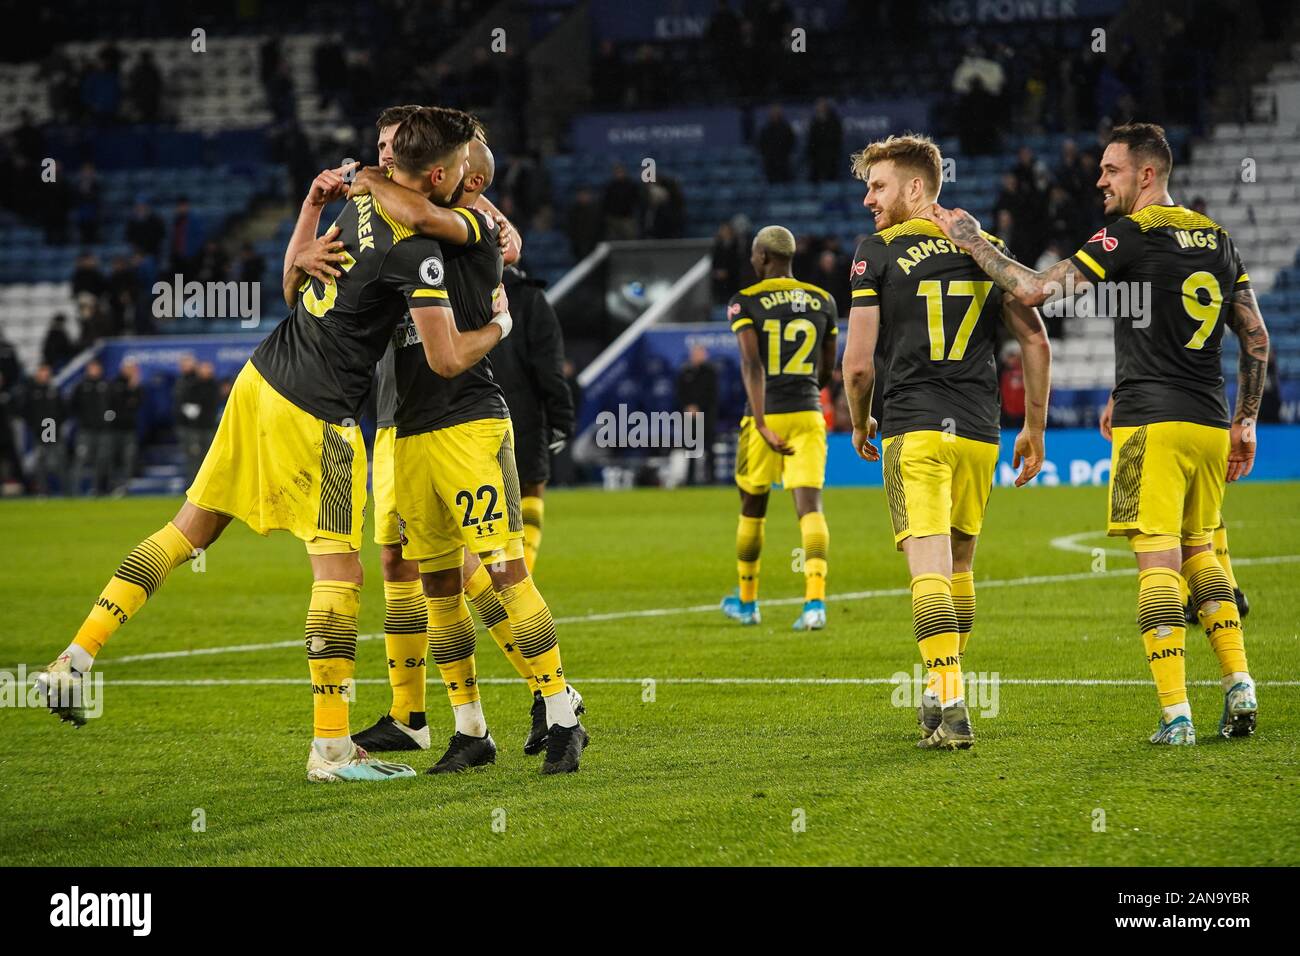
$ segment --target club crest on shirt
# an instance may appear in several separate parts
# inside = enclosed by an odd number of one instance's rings
[[[1112,252],[1118,247],[1118,239],[1109,235],[1104,227],[1094,234],[1088,241],[1088,243],[1101,242],[1103,249],[1107,252]]]
[[[429,257],[422,261],[419,268],[419,276],[425,284],[433,286],[441,286],[443,279],[443,265],[439,257]]]

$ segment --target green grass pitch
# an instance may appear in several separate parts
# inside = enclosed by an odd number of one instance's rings
[[[589,701],[592,742],[579,775],[544,779],[521,751],[530,700],[485,631],[478,647],[485,710],[500,750],[497,765],[454,778],[425,776],[390,784],[317,786],[305,782],[311,703],[301,639],[310,575],[301,544],[283,533],[263,541],[238,524],[208,553],[202,574],[181,568],[101,656],[106,714],[77,731],[37,709],[0,708],[0,863],[33,865],[450,864],[847,864],[1250,865],[1300,863],[1300,711],[1297,484],[1247,484],[1230,488],[1225,505],[1239,580],[1252,601],[1246,646],[1260,690],[1261,724],[1254,740],[1221,741],[1215,733],[1221,702],[1217,665],[1203,635],[1188,634],[1188,671],[1199,746],[1159,749],[1145,743],[1157,716],[1136,624],[1133,560],[1102,534],[1106,494],[1099,488],[995,489],[976,565],[980,610],[965,669],[1000,676],[996,715],[975,716],[978,746],[965,754],[917,751],[914,715],[886,680],[917,665],[903,557],[891,548],[882,490],[832,489],[825,494],[831,537],[830,627],[812,635],[791,631],[803,580],[791,568],[799,537],[787,494],[773,495],[764,558],[762,626],[741,629],[710,608],[734,586],[735,491],[728,489],[623,492],[557,491],[549,495],[538,583],[557,617],[566,670]],[[0,508],[1,669],[41,666],[62,649],[124,552],[173,514],[176,500],[6,502]],[[367,725],[388,706],[382,639],[360,642],[354,728]],[[376,549],[367,543],[361,633],[381,631],[382,597]],[[429,686],[435,750],[412,761],[421,772],[436,759],[451,722],[440,687]]]

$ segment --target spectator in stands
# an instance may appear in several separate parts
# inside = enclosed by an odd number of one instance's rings
[[[2,327],[0,327],[0,376],[4,384],[0,386],[0,391],[6,391],[21,384],[24,377],[23,367],[16,349],[6,336]]]
[[[813,116],[809,125],[807,149],[811,178],[813,182],[833,181],[843,177],[846,163],[843,151],[843,129],[841,119],[827,98],[819,98],[815,103]]]
[[[83,295],[78,301],[78,322],[80,333],[80,338],[77,348],[78,352],[92,347],[100,340],[112,334],[112,330],[98,299]]]
[[[722,222],[715,236],[711,255],[712,261],[711,281],[712,299],[715,305],[724,305],[740,287],[739,282],[742,261],[745,255],[745,251],[742,240],[730,222]]]
[[[577,190],[574,203],[570,208],[568,216],[568,235],[571,251],[576,261],[586,257],[601,240],[603,233],[603,214],[596,202],[595,195],[590,189],[584,187]]]
[[[625,167],[620,163],[615,163],[612,169],[612,178],[605,184],[602,202],[602,210],[604,218],[604,238],[614,240],[629,240],[638,238],[637,229],[637,220],[641,202],[641,190],[639,184],[628,177]]]
[[[107,282],[106,310],[112,334],[137,331],[137,307],[140,296],[139,280],[137,275],[124,256],[118,256],[114,260]]]
[[[102,364],[97,360],[91,360],[86,367],[84,377],[73,390],[71,398],[71,411],[77,422],[74,463],[69,494],[83,494],[83,483],[89,470],[91,482],[85,493],[97,495],[107,488],[111,476],[114,446],[112,429],[115,416],[112,383],[104,378]]]
[[[684,198],[680,185],[674,177],[661,176],[658,181],[648,184],[646,191],[646,200],[645,223],[642,233],[646,238],[661,239],[681,238],[685,228],[685,207]]]
[[[213,365],[208,361],[198,365],[192,356],[187,355],[180,361],[180,372],[175,385],[173,396],[174,402],[173,410],[178,441],[184,455],[187,479],[192,482],[215,432],[220,396],[219,387],[214,377]]]
[[[88,70],[82,75],[80,87],[81,106],[93,122],[110,123],[118,118],[120,109],[121,87],[116,50],[107,45],[93,60]]]
[[[223,247],[214,239],[209,239],[203,245],[191,268],[194,278],[201,283],[226,281],[229,274],[229,264]]]
[[[12,387],[10,382],[0,373],[0,483],[7,494],[13,485],[21,486],[25,482],[20,451],[15,434],[14,421],[19,411],[18,405],[21,393]]]
[[[758,150],[762,158],[765,175],[769,183],[784,183],[792,180],[791,158],[795,145],[795,135],[793,129],[785,117],[781,105],[775,103],[770,106],[767,121],[760,131],[757,143]]]
[[[1080,207],[1079,214],[1082,222],[1086,224],[1085,228],[1100,227],[1105,220],[1104,205],[1101,192],[1095,187],[1099,176],[1098,155],[1091,150],[1085,150],[1080,152],[1080,163],[1083,179],[1087,187],[1079,198]]]
[[[851,304],[851,288],[849,273],[849,264],[842,261],[833,249],[826,248],[819,253],[816,266],[807,280],[825,289],[835,300],[838,316],[847,317]]]
[[[651,44],[643,44],[637,49],[630,66],[628,81],[628,88],[632,98],[631,106],[645,108],[653,107],[666,102],[672,85],[667,79],[664,68],[662,51]]]
[[[166,234],[166,227],[162,219],[142,197],[134,203],[131,216],[126,225],[125,236],[132,247],[142,254],[156,258]]]
[[[71,281],[71,290],[74,296],[79,297],[83,296],[98,297],[107,290],[107,280],[103,274],[97,257],[92,252],[84,252],[76,260]]]
[[[339,103],[347,113],[347,104],[343,102],[345,98],[348,84],[348,66],[342,44],[337,36],[329,36],[317,45],[313,53],[313,69],[318,97],[319,106],[323,111],[332,104]]]
[[[1023,426],[1026,406],[1023,368],[1020,347],[1016,342],[1010,342],[1003,348],[1002,359],[1002,369],[999,382],[1001,397],[1001,423],[1004,428],[1018,428]]]
[[[168,270],[183,275],[192,270],[195,258],[203,245],[202,225],[191,211],[187,196],[180,196],[175,206],[168,246]]]
[[[591,66],[592,105],[604,109],[615,109],[624,105],[625,93],[627,87],[625,67],[613,40],[607,38],[601,40]]]
[[[266,261],[256,250],[252,243],[246,242],[242,245],[237,264],[236,277],[238,281],[246,283],[261,282],[266,272]]]
[[[1068,245],[1070,241],[1077,241],[1086,226],[1080,218],[1080,204],[1059,184],[1054,184],[1049,191],[1045,219],[1049,244],[1055,239],[1059,245]],[[1047,265],[1059,261],[1060,256]]]
[[[987,56],[978,44],[970,44],[953,75],[952,88],[958,97],[958,131],[962,152],[971,155],[990,155],[998,151],[1002,111],[999,106],[1005,83],[1005,72],[1001,64]]]
[[[33,451],[32,485],[36,494],[44,496],[51,493],[51,478],[55,478],[61,490],[67,491],[64,450],[66,406],[59,388],[53,383],[51,366],[43,363],[36,370],[32,380],[23,391],[21,413],[27,428],[27,440]]]
[[[76,177],[73,188],[74,194],[74,215],[81,242],[87,245],[98,242],[100,223],[100,192],[98,175],[93,163],[86,161],[82,166]]]
[[[1040,160],[1029,146],[1023,145],[1017,150],[1017,161],[1012,170],[1020,185],[1022,194],[1038,197],[1045,195],[1050,181],[1050,174],[1045,164]]]
[[[718,393],[718,382],[717,371],[709,360],[709,353],[705,347],[698,345],[691,347],[687,364],[680,370],[676,384],[678,406],[683,413],[702,415],[703,456],[689,461],[687,477],[687,484],[712,484],[714,479],[714,459],[712,447],[717,421]]]
[[[135,116],[143,123],[157,123],[161,117],[162,89],[162,77],[154,59],[152,51],[146,48],[140,52],[127,80],[128,98]]]
[[[500,97],[501,75],[495,61],[495,56],[485,47],[479,46],[474,49],[471,62],[465,73],[465,82],[464,105],[470,108],[490,108],[496,106]]]
[[[1054,173],[1055,181],[1073,201],[1078,202],[1089,190],[1095,190],[1095,181],[1086,181],[1082,160],[1076,142],[1068,138],[1062,141],[1060,161]]]
[[[714,93],[724,95],[734,92],[730,83],[726,82],[734,68],[741,25],[740,17],[731,9],[729,0],[717,0],[717,5],[706,29],[705,38],[709,49],[713,76],[723,81]]]
[[[67,327],[67,318],[65,314],[59,313],[53,316],[42,345],[42,361],[57,372],[76,354],[76,348]]]
[[[112,389],[113,416],[111,432],[112,458],[111,488],[115,494],[125,494],[130,480],[134,476],[138,454],[138,436],[139,412],[143,402],[143,392],[138,365],[133,359],[127,358],[122,361],[119,372]]]

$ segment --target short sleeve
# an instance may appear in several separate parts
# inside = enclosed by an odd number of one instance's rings
[[[396,244],[389,252],[381,269],[380,278],[384,284],[399,291],[405,296],[409,308],[437,306],[449,307],[450,303],[445,284],[445,268],[441,248],[437,241],[424,237],[412,237]]]
[[[749,310],[747,299],[743,295],[737,294],[730,301],[727,308],[727,320],[733,333],[738,333],[743,329],[754,325],[752,317],[748,314]]]
[[[851,306],[874,306],[879,304],[879,289],[885,261],[882,243],[872,237],[863,240],[859,245],[850,268]]]
[[[1239,252],[1234,242],[1224,233],[1224,237],[1230,245],[1231,258],[1234,274],[1233,292],[1248,290],[1252,288],[1250,278]]]
[[[1097,231],[1070,259],[1082,274],[1095,281],[1113,280],[1140,256],[1143,237],[1141,229],[1131,218],[1123,217]]]

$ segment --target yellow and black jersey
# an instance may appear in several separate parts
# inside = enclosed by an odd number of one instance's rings
[[[301,285],[295,310],[256,348],[250,360],[265,380],[293,404],[317,418],[334,424],[357,423],[372,385],[373,371],[409,303],[446,300],[441,255],[437,242],[416,235],[389,219],[370,194],[349,200],[335,222],[346,259],[337,265],[341,275],[328,285],[310,278]]]
[[[394,368],[397,400],[393,415],[399,438],[476,420],[509,418],[509,414],[502,391],[493,378],[490,362],[486,356],[468,370],[448,380],[430,371],[418,333],[408,314],[394,336],[395,355]],[[451,307],[458,330],[469,331],[483,327],[491,321],[492,296],[501,279],[503,261],[495,223],[479,210],[456,207],[454,211],[465,218],[470,228],[469,242],[461,246],[446,246],[446,279],[449,298],[433,304]]]
[[[851,270],[852,305],[880,308],[880,335],[877,351],[884,363],[881,433],[885,437],[916,431],[938,430],[977,441],[998,442],[1000,399],[994,355],[1003,294],[987,275],[930,220],[915,218],[880,231],[860,242]],[[1008,252],[1000,238],[983,234],[1002,253]]]
[[[822,346],[827,338],[838,335],[836,305],[829,293],[814,285],[789,277],[763,280],[742,290],[730,300],[727,315],[733,333],[752,327],[757,334],[759,354],[765,370],[765,413],[772,414],[819,409],[822,368]],[[752,414],[747,402],[745,415]]]
[[[1115,427],[1139,426],[1167,420],[1228,428],[1229,416],[1221,370],[1221,340],[1234,293],[1249,287],[1249,279],[1232,239],[1214,220],[1180,206],[1151,205],[1113,222],[1094,234],[1070,259],[1082,273],[1096,283],[1124,283],[1128,288],[1113,301],[1131,303],[1124,315],[1115,315],[1116,382],[1113,421]]]

